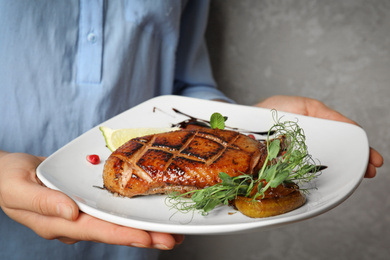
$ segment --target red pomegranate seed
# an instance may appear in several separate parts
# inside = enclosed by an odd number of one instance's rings
[[[96,165],[100,163],[100,159],[98,155],[94,154],[90,155],[87,155],[86,159],[88,159],[86,160],[92,164]]]
[[[248,134],[248,138],[249,137],[253,139],[255,139],[255,136],[252,134]]]

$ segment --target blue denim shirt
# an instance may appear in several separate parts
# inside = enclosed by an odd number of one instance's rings
[[[223,99],[231,101],[218,90],[212,76],[203,34],[207,23],[208,1],[158,0],[154,1],[136,0],[107,1],[99,0],[44,0],[40,1],[16,0],[12,1],[0,1],[0,149],[12,152],[25,152],[37,155],[47,156],[92,127],[129,108],[157,95],[172,94],[211,99]],[[37,236],[34,232],[11,220],[0,210],[0,259],[149,259],[157,255],[157,251],[83,242],[71,246],[55,241],[48,241]]]

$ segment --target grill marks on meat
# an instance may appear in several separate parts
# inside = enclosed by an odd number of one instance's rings
[[[175,191],[184,192],[213,185],[220,182],[219,173],[224,172],[232,176],[257,173],[263,164],[266,156],[266,145],[247,136],[234,131],[204,128],[197,129],[182,130],[136,138],[129,141],[112,153],[106,162],[103,175],[104,185],[109,191],[129,197]]]

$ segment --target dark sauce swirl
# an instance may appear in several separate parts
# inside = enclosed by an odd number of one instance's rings
[[[189,125],[193,125],[205,127],[210,127],[210,121],[194,117],[178,110],[179,109],[172,108],[172,110],[178,114],[184,115],[185,116],[189,118],[189,119],[183,121],[175,124],[172,124],[172,128],[173,127],[187,128]],[[250,134],[267,135],[273,135],[275,131],[254,131],[243,129],[226,126],[225,125],[225,129],[228,129],[238,131],[244,133]]]

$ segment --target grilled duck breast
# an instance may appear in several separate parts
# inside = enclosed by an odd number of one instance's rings
[[[193,129],[185,129],[177,131],[146,136],[132,139],[113,152],[104,165],[103,179],[105,188],[112,192],[129,197],[140,195],[161,194],[173,191],[185,192],[210,186],[220,182],[219,173],[224,172],[232,176],[257,173],[262,166],[266,157],[267,151],[265,144],[235,131],[204,128],[197,128]]]

